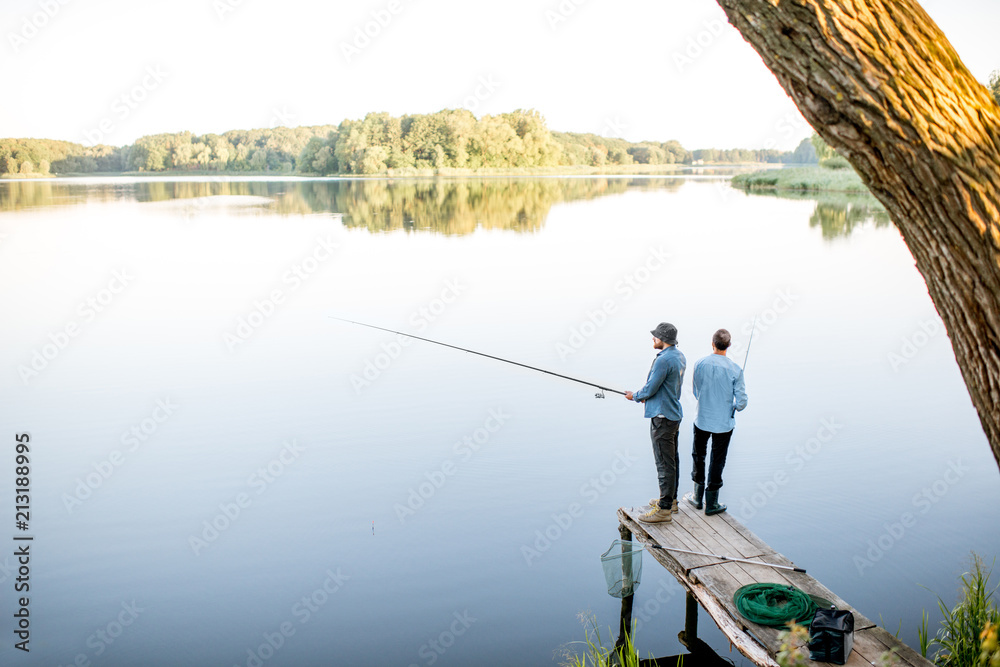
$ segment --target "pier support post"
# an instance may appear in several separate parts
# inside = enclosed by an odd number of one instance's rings
[[[691,592],[687,590],[686,594],[685,615],[684,644],[690,647],[689,643],[693,643],[697,638],[697,625],[699,608],[699,604],[697,600]]]
[[[620,647],[625,645],[627,635],[631,632],[634,591],[633,593],[622,597],[619,635],[616,642],[615,646]],[[632,532],[624,524],[620,524],[619,528],[620,538],[623,541],[632,541]],[[623,558],[623,568],[627,567],[629,578],[631,573],[631,559],[627,558]],[[623,546],[623,552],[627,549]],[[631,547],[627,548],[630,552]]]

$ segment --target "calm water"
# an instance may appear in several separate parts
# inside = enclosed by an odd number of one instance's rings
[[[750,408],[739,417],[722,498],[755,532],[869,616],[914,645],[922,609],[937,623],[935,592],[951,604],[972,549],[992,560],[1000,540],[987,508],[1000,505],[1000,479],[939,320],[899,233],[862,200],[749,197],[712,178],[490,179],[460,182],[188,179],[0,182],[1,429],[8,441],[0,492],[13,497],[14,434],[31,435],[31,521],[23,534],[6,508],[0,575],[4,665],[331,665],[555,665],[560,647],[584,637],[578,614],[592,611],[605,634],[618,620],[618,601],[606,593],[598,557],[617,535],[616,507],[644,503],[657,490],[646,422],[636,404],[549,376],[329,319],[331,315],[409,331],[624,389],[641,387],[652,356],[649,331],[661,319],[676,323],[689,366],[707,352],[715,328],[731,329],[739,362],[757,316],[747,375]],[[635,601],[640,653],[662,656],[682,651],[675,634],[683,627],[683,590],[650,559]],[[13,536],[31,533],[31,654],[13,649]],[[701,635],[727,657],[728,643],[703,614]],[[689,476],[690,416],[682,425],[682,478]]]

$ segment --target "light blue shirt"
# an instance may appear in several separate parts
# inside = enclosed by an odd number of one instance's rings
[[[697,361],[694,367],[692,385],[694,395],[698,402],[698,406],[695,424],[701,430],[713,433],[726,433],[735,427],[735,412],[744,410],[748,402],[743,374],[739,365],[722,355],[712,354]]]
[[[671,346],[659,351],[652,365],[645,385],[633,395],[633,401],[644,401],[644,416],[648,418],[662,416],[673,421],[680,421],[683,415],[680,400],[681,389],[686,365],[686,359],[676,346]]]

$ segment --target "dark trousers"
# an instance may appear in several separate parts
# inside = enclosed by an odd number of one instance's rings
[[[674,421],[660,417],[653,417],[651,421],[650,431],[655,465],[657,470],[660,497],[659,507],[669,509],[677,494],[679,480],[678,471],[678,434],[680,421]]]
[[[707,490],[714,491],[720,489],[723,485],[722,474],[726,461],[728,449],[733,432],[732,430],[724,433],[713,433],[701,430],[695,424],[692,450],[693,460],[692,480],[697,484],[705,484],[705,464],[707,445],[710,436],[712,441],[711,450],[711,456],[708,473]]]

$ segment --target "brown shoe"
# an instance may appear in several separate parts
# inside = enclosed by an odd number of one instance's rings
[[[659,498],[654,498],[649,501],[649,507],[653,509],[659,509]],[[675,498],[672,503],[671,509],[671,513],[675,514],[679,512],[677,500]]]
[[[672,513],[668,510],[661,510],[657,508],[654,508],[639,517],[638,521],[642,523],[652,524],[653,523],[667,523],[672,521]]]

